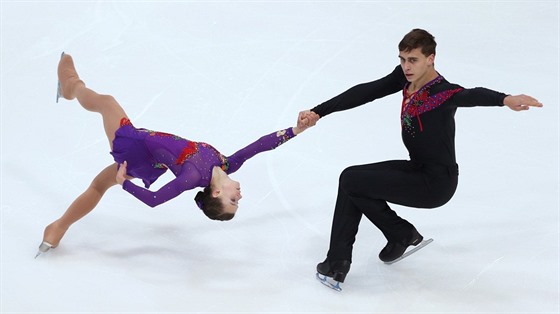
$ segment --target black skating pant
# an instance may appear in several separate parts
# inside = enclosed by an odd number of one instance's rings
[[[441,206],[450,200],[456,189],[458,181],[458,165],[449,166],[424,164],[412,161],[395,160],[383,162],[349,167],[341,173],[331,232],[330,247],[327,255],[330,261],[341,260],[351,260],[353,246],[358,230],[358,226],[363,215],[379,228],[389,242],[404,240],[409,238],[414,227],[407,221],[398,216],[389,206],[387,202],[410,207],[423,208],[433,208]]]

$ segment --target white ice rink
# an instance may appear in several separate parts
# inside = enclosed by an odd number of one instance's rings
[[[1,1],[1,232],[0,313],[550,313],[559,313],[559,1],[61,1]],[[398,63],[398,43],[404,34],[416,27],[428,29],[438,40],[436,69],[450,81],[466,87],[482,86],[512,94],[529,94],[539,99],[546,107],[517,113],[505,108],[462,108],[457,112],[457,154],[461,172],[458,190],[451,202],[433,211],[392,206],[434,243],[404,261],[388,267],[376,258],[385,241],[382,235],[368,220],[363,218],[355,247],[352,268],[340,293],[328,289],[315,280],[315,266],[326,256],[339,174],[346,166],[408,157],[400,138],[400,95],[394,95],[356,109],[327,116],[314,127],[278,149],[253,158],[232,177],[242,183],[243,198],[237,217],[231,222],[210,221],[194,206],[192,190],[153,210],[115,186],[91,214],[71,227],[58,248],[34,260],[44,227],[59,216],[100,170],[113,161],[98,115],[83,110],[75,100],[55,103],[56,67],[62,50],[73,55],[79,74],[95,91],[115,95],[137,126],[174,133],[193,140],[211,143],[226,155],[272,131],[293,125],[300,110],[308,109],[357,84],[387,75]],[[164,175],[154,189],[172,177]]]

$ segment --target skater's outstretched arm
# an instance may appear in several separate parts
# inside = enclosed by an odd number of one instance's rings
[[[243,148],[232,155],[228,157],[229,164],[229,168],[227,172],[229,174],[236,172],[243,164],[247,160],[262,152],[273,150],[304,131],[311,126],[308,121],[306,121],[304,117],[298,117],[295,128],[293,127],[277,131],[263,136],[256,141]]]

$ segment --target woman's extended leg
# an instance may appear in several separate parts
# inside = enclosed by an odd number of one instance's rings
[[[89,111],[100,113],[102,116],[105,132],[112,149],[112,143],[115,136],[115,132],[120,126],[120,122],[122,118],[128,118],[124,110],[115,99],[113,96],[99,94],[92,90],[86,87],[85,83],[80,79],[74,65],[72,57],[67,54],[63,54],[58,65],[58,77],[60,84],[60,88],[61,96],[69,100],[76,98],[82,107]]]
[[[89,213],[98,203],[106,191],[111,187],[117,184],[116,179],[117,165],[116,163],[107,167],[96,176],[90,185],[69,207],[61,217],[46,227],[44,233],[43,242],[47,243],[49,247],[56,247],[65,233],[71,225]]]

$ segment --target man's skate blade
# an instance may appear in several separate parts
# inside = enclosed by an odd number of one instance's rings
[[[343,290],[342,289],[340,286],[340,282],[335,281],[328,277],[327,276],[316,273],[316,277],[321,283],[329,288],[339,292]]]
[[[394,260],[389,262],[385,262],[385,264],[390,265],[395,263],[409,256],[423,248],[432,242],[433,242],[433,239],[432,238],[424,240],[416,246],[406,252],[400,257]]]

